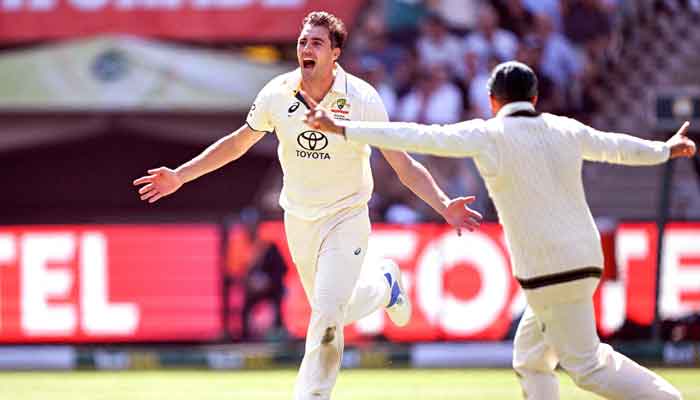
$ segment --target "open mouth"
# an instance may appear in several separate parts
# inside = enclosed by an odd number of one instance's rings
[[[313,60],[303,60],[302,65],[304,69],[311,69],[315,66],[316,62]]]

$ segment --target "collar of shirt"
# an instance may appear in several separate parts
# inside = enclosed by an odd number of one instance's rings
[[[347,74],[337,62],[335,65],[335,77],[330,91],[345,95],[347,94]],[[302,77],[300,68],[297,68],[293,73],[292,78],[287,82],[289,89],[293,91],[295,95],[301,88],[301,81]]]
[[[520,111],[528,111],[535,112],[534,106],[531,102],[525,101],[519,101],[515,102],[509,103],[503,106],[498,112],[496,116],[499,117],[504,117]]]

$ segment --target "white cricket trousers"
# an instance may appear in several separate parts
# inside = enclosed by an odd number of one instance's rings
[[[597,334],[592,296],[598,283],[599,278],[587,278],[571,282],[553,285],[531,290],[525,290],[528,306],[518,326],[514,342],[513,366],[519,378],[524,398],[542,400],[559,399],[559,385],[554,370],[558,363],[579,387],[607,399],[622,400],[681,399],[681,394],[668,382],[653,372],[614,350],[609,345],[601,343]]]
[[[370,314],[388,303],[390,294],[388,283],[379,270],[368,275],[368,281],[358,281],[367,249],[370,226],[367,205],[343,210],[330,216],[311,221],[300,219],[289,214],[285,214],[285,230],[290,251],[311,308],[311,315],[306,337],[305,352],[297,378],[295,392],[295,400],[325,400],[330,398],[340,368],[344,346],[343,327]]]

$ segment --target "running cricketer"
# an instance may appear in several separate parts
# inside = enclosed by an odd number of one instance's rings
[[[349,144],[369,144],[384,148],[453,157],[473,157],[494,202],[504,229],[515,276],[524,291],[528,306],[515,335],[513,364],[526,399],[548,400],[559,398],[559,386],[554,370],[558,363],[578,386],[608,399],[680,399],[682,394],[664,379],[602,343],[597,335],[592,297],[602,273],[603,259],[599,234],[586,201],[581,176],[583,160],[629,165],[651,165],[666,162],[669,158],[692,157],[696,152],[695,144],[687,138],[688,122],[667,142],[649,141],[622,134],[598,131],[575,120],[537,111],[537,77],[528,66],[517,62],[506,62],[495,67],[488,83],[491,107],[495,117],[488,120],[473,120],[445,126],[378,122],[350,122],[336,123],[324,109],[312,103],[306,119],[310,126],[345,136]]]
[[[148,175],[135,180],[134,185],[143,185],[139,190],[141,199],[152,203],[174,192],[183,185],[240,157],[266,134],[276,134],[279,141],[278,154],[284,176],[280,204],[285,211],[284,222],[289,247],[312,311],[306,337],[305,352],[296,383],[295,396],[297,400],[329,400],[339,370],[343,351],[343,327],[384,306],[392,322],[399,326],[405,325],[411,317],[411,303],[403,288],[399,267],[386,259],[377,268],[376,279],[366,282],[358,280],[366,252],[370,226],[367,204],[373,189],[369,146],[348,142],[340,137],[309,128],[302,121],[308,107],[300,94],[301,89],[331,112],[334,119],[346,121],[358,120],[387,121],[387,114],[378,93],[367,83],[345,72],[337,62],[347,35],[343,22],[328,12],[312,12],[304,18],[297,44],[298,69],[273,79],[262,89],[251,107],[245,125],[211,145],[201,154],[174,170],[164,167],[149,170]],[[448,199],[424,167],[404,152],[382,150],[383,155],[396,172],[402,183],[427,203],[458,231],[478,227],[481,216],[467,207],[474,197]]]

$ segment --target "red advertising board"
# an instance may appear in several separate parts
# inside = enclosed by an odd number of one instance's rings
[[[301,20],[309,12],[315,10],[327,10],[333,12],[350,27],[362,2],[357,0],[132,0],[5,0],[0,2],[0,41],[26,41],[78,37],[102,34],[127,34],[193,40],[284,41],[294,41],[299,33]]]
[[[63,342],[67,343],[189,340],[207,340],[217,338],[221,331],[221,281],[219,233],[214,225],[158,226],[22,226],[0,228],[0,343]]]
[[[469,340],[499,340],[505,338],[511,325],[524,309],[525,302],[517,282],[513,279],[501,228],[494,224],[483,225],[478,231],[456,236],[452,230],[443,226],[427,225],[400,227],[375,224],[370,239],[365,269],[384,257],[391,258],[401,266],[414,307],[414,317],[406,327],[398,328],[392,325],[382,310],[346,327],[346,340],[351,341],[380,334],[397,341]],[[656,281],[657,231],[654,223],[625,223],[612,233],[615,273],[605,275],[595,296],[596,314],[600,333],[605,336],[615,333],[626,322],[647,327],[653,322]],[[660,313],[663,319],[673,319],[700,312],[700,224],[676,223],[668,225],[665,236],[661,278]],[[286,279],[287,293],[283,307],[285,325],[294,337],[304,337],[309,315],[309,307],[286,245],[282,223],[263,224],[259,232],[263,239],[275,242],[280,248],[290,268]]]
[[[102,226],[32,226],[0,227],[0,343],[68,343],[178,341],[204,341],[219,338],[223,331],[220,231],[213,225],[106,225]],[[375,224],[366,256],[366,273],[382,258],[391,258],[401,266],[414,307],[414,315],[407,327],[394,327],[381,310],[349,326],[345,336],[350,342],[381,335],[396,341],[471,340],[502,340],[525,307],[522,293],[512,275],[501,229],[497,224],[486,224],[478,231],[456,236],[452,230],[442,225],[395,226]],[[663,319],[672,320],[700,313],[700,223],[672,223],[665,231],[661,279],[656,283],[657,235],[656,226],[650,223],[625,223],[603,240],[612,239],[612,260],[614,271],[606,271],[595,298],[598,327],[603,336],[614,334],[626,323],[644,327],[653,322],[656,285],[660,290],[659,312]],[[285,280],[286,290],[282,310],[285,327],[295,337],[304,337],[309,314],[309,307],[288,250],[281,222],[269,222],[259,226],[258,235],[278,246],[289,268]]]

